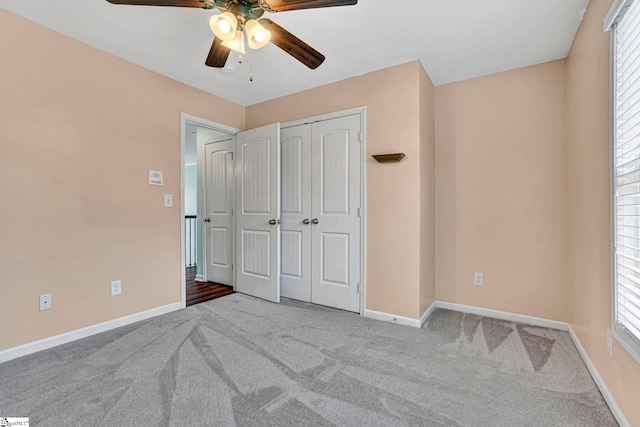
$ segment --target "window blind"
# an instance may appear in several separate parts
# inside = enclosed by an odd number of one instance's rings
[[[640,1],[632,1],[624,11],[624,15],[616,22],[614,33],[614,53],[613,134],[614,138],[613,157],[614,220],[615,275],[614,309],[615,326],[624,332],[636,343],[640,343]]]

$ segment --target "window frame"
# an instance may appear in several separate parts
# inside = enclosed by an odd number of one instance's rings
[[[616,91],[617,87],[616,76],[617,72],[616,53],[617,46],[616,41],[617,24],[632,3],[639,0],[618,0],[613,3],[610,11],[605,20],[604,30],[610,32],[610,92],[610,116],[609,120],[610,128],[610,139],[609,143],[610,153],[610,241],[611,279],[611,334],[640,365],[640,336],[632,338],[629,333],[617,325],[617,279],[618,263],[616,257],[616,237],[617,233],[616,210],[616,166],[615,162],[616,134]]]

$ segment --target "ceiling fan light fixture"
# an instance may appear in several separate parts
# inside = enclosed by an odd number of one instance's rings
[[[239,31],[235,31],[235,39],[228,41],[222,41],[222,45],[228,48],[238,52],[241,54],[245,54],[244,34],[242,30],[237,30]]]
[[[268,44],[271,38],[271,33],[261,25],[258,21],[252,19],[245,22],[245,29],[246,29],[249,47],[252,49],[259,49],[263,47]]]
[[[236,29],[238,24],[237,19],[231,12],[225,12],[219,15],[215,15],[210,18],[210,27],[216,37],[220,38],[222,41],[226,42],[231,41],[235,39],[238,32]]]

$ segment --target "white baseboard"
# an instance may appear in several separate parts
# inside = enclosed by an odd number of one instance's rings
[[[205,282],[203,281],[205,281],[203,277],[203,275],[198,275],[198,273],[195,277],[195,281]]]
[[[568,331],[570,336],[596,384],[599,389],[616,420],[621,427],[630,427],[629,423],[618,406],[602,378],[578,338],[573,329],[570,326]]]
[[[103,332],[164,314],[181,309],[181,303],[178,302],[126,316],[98,324],[79,329],[25,344],[0,351],[0,363],[64,344],[73,341]]]
[[[406,326],[421,328],[427,319],[436,308],[438,303],[434,301],[420,317],[419,319],[415,319],[388,313],[371,310],[365,310],[364,316],[372,319],[390,322]]]
[[[446,302],[439,301],[435,302],[438,308],[446,309],[456,311],[479,315],[487,317],[511,321],[559,330],[568,331],[570,327],[568,323],[530,316],[494,310]]]
[[[420,326],[420,320],[392,314],[370,310],[365,310],[365,317],[377,320],[385,321],[395,323],[401,325],[414,327],[419,328]]]
[[[422,327],[428,318],[437,307],[437,301],[434,301],[421,316],[420,319],[419,327]]]

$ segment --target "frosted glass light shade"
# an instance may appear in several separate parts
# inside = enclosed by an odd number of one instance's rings
[[[246,29],[249,47],[252,49],[258,49],[266,45],[270,41],[271,37],[271,33],[267,30],[257,21],[252,19],[245,23],[245,29]]]
[[[215,15],[210,18],[210,27],[214,34],[223,41],[232,41],[236,37],[237,19],[231,12],[225,12],[219,15]]]
[[[226,47],[236,51],[242,54],[245,54],[244,37],[244,33],[240,30],[235,32],[235,38],[230,41],[222,41],[222,45]]]

